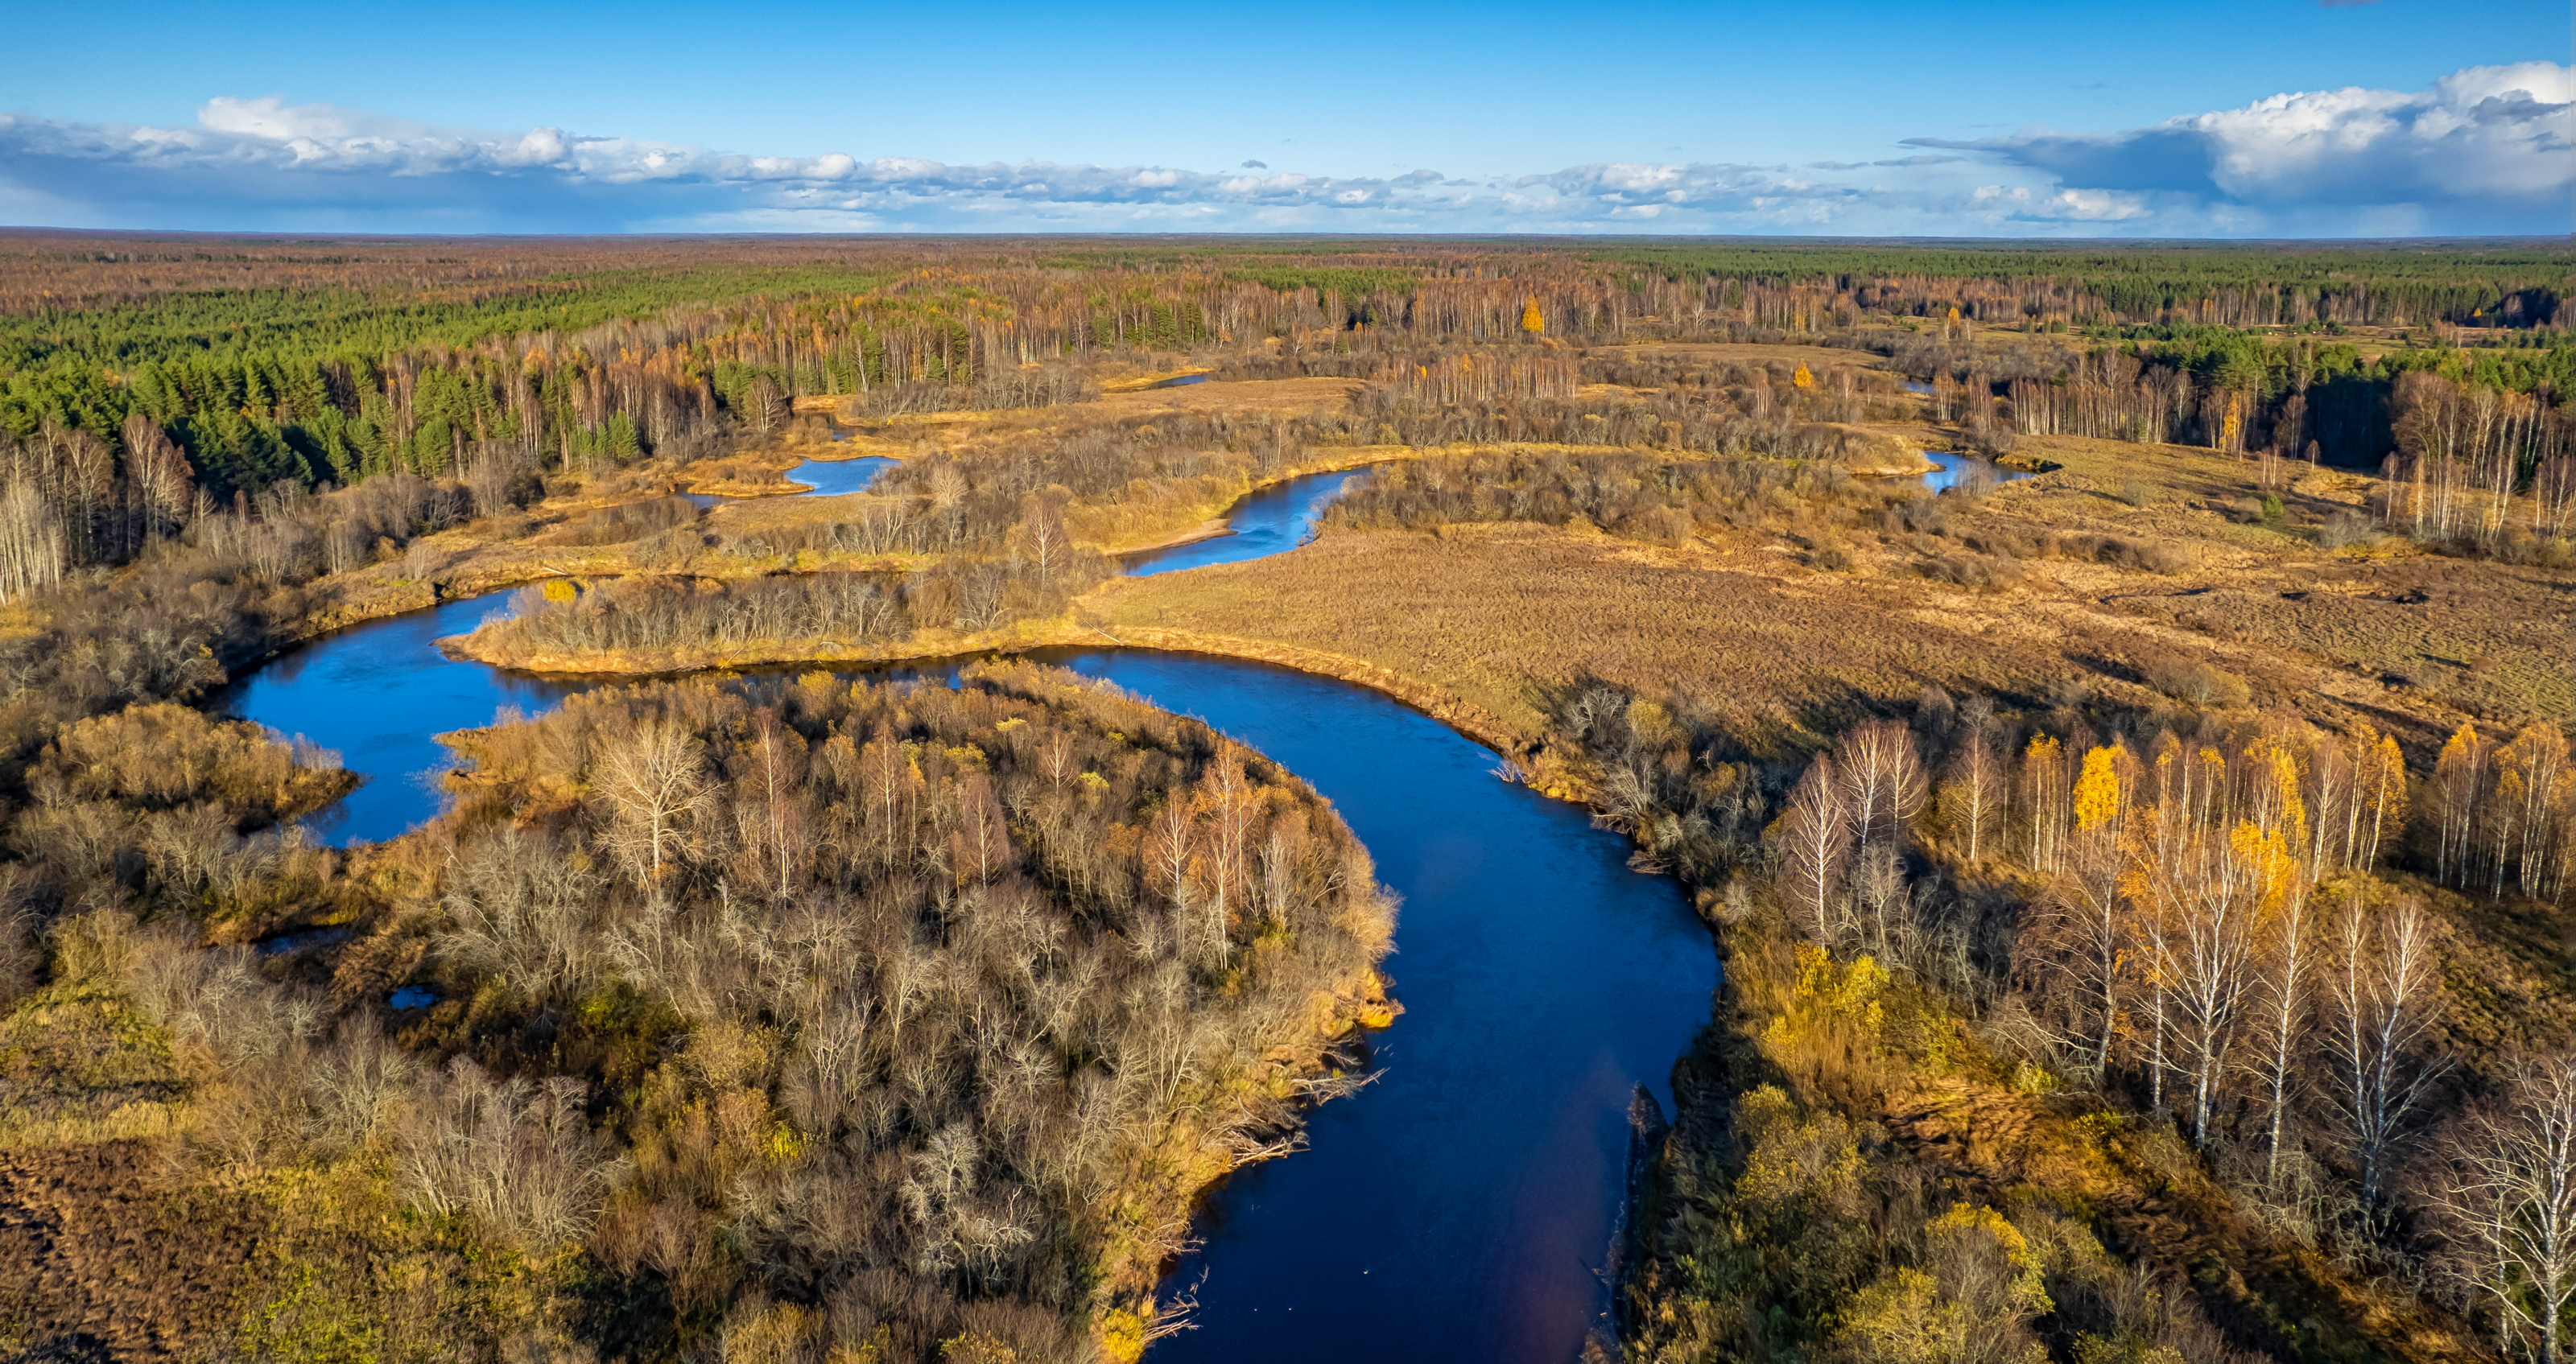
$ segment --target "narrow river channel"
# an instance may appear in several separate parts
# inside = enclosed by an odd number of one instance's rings
[[[1583,812],[1497,779],[1494,754],[1435,721],[1365,688],[1259,664],[1130,649],[1039,655],[1201,718],[1280,761],[1335,803],[1403,901],[1389,973],[1406,1014],[1371,1041],[1376,1084],[1313,1115],[1310,1150],[1257,1167],[1219,1187],[1201,1216],[1205,1247],[1174,1271],[1177,1286],[1203,1282],[1198,1328],[1156,1345],[1153,1359],[1259,1361],[1369,1356],[1567,1364],[1608,1306],[1604,1270],[1623,1192],[1629,1093],[1643,1082],[1670,1111],[1668,1071],[1707,1016],[1718,973],[1712,942],[1671,880],[1629,872],[1625,840],[1592,827]],[[349,629],[277,658],[227,691],[221,709],[338,750],[369,782],[316,828],[337,840],[390,838],[438,812],[439,732],[489,722],[503,707],[535,712],[594,682],[541,680],[445,659],[431,641],[469,629],[507,600],[498,593]],[[1311,518],[1321,496],[1310,487],[1282,492],[1281,526]]]
[[[1311,537],[1323,513],[1352,481],[1366,476],[1357,472],[1328,472],[1292,478],[1250,494],[1228,510],[1226,534],[1124,557],[1120,569],[1128,576],[1144,576],[1216,564],[1241,562],[1295,549]]]

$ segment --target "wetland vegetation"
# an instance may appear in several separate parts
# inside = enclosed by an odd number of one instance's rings
[[[1585,1169],[1497,1225],[1600,1277],[1600,1299],[1497,1259],[1533,1315],[1499,1326],[1424,1255],[1439,1215],[1373,1228],[1412,1283],[1329,1290],[1387,1320],[1477,1317],[1397,1340],[1640,1360],[2188,1361],[2551,1358],[2576,1339],[2563,1132],[2576,1072],[2571,958],[2576,444],[2563,246],[2104,248],[1157,241],[172,244],[19,233],[0,239],[0,1248],[0,1341],[41,1357],[1066,1361],[1244,1350],[1266,1330],[1222,1267],[1258,1264],[1264,1291],[1324,1293],[1313,1183],[1219,1183],[1273,1157],[1366,1178],[1295,1149],[1371,1075],[1448,1066],[1413,1122],[1474,1101],[1472,1046],[1369,1055],[1368,1032],[1492,980],[1428,949],[1416,999],[1379,865],[1303,772],[1368,764],[1266,709],[1238,722],[1297,747],[1301,771],[1136,696],[1005,656],[906,679],[802,670],[1083,648],[1255,659],[1379,689],[1496,749],[1511,801],[1571,801],[1695,911],[1723,979],[1623,964],[1663,1013],[1618,1033],[1616,1073],[1547,1078],[1573,1129],[1630,1134],[1626,1173]],[[544,714],[475,715],[421,828],[335,849],[307,827],[357,785],[414,779],[209,712],[222,688],[337,628],[516,587],[509,614],[446,644],[454,656],[587,681]],[[1310,545],[1131,577],[1130,555],[1222,532],[1249,496],[1331,476]],[[1926,452],[1996,461],[2017,477],[1925,488]],[[885,459],[855,493],[801,492],[794,468]],[[1197,1256],[1212,1187],[1229,1245],[1292,1224],[1303,1239]],[[1659,910],[1568,884],[1517,885],[1527,903]],[[1439,841],[1386,878],[1441,894]],[[1599,1163],[1601,1141],[1493,1145]],[[1630,1056],[1674,1011],[1704,1027]]]

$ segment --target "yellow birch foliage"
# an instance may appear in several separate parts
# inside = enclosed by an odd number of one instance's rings
[[[1526,301],[1521,320],[1521,328],[1525,333],[1538,334],[1544,332],[1544,318],[1534,296]]]
[[[1924,1267],[1902,1267],[1862,1289],[1852,1300],[1838,1338],[1845,1355],[1884,1364],[1956,1364],[1963,1360],[1991,1360],[2001,1364],[2042,1364],[2048,1353],[2027,1331],[2028,1320],[2053,1311],[2039,1263],[2022,1234],[1994,1210],[1961,1203],[1927,1227],[1930,1244]]]
[[[2273,830],[2293,847],[2306,846],[2308,830],[2304,800],[2301,794],[2302,772],[2298,759],[2288,748],[2276,745],[2272,750],[2270,768],[2275,790],[2273,800]]]
[[[2259,917],[2268,917],[2287,901],[2303,871],[2279,829],[2267,830],[2250,821],[2239,821],[2230,834],[2231,848],[2246,885],[2253,893]]]
[[[1804,390],[1813,388],[1815,381],[1811,372],[1807,366],[1802,363],[1797,367],[1792,379],[1793,384],[1797,389]]]
[[[2074,812],[2079,832],[2090,833],[2110,823],[2118,815],[2121,799],[2120,784],[2115,765],[2115,751],[2109,747],[2096,747],[2087,752],[2080,775],[2073,792]]]
[[[2402,750],[2392,734],[2381,738],[2377,746],[2377,789],[2384,793],[2383,798],[2391,811],[2404,810],[2407,797],[2407,774]]]
[[[1867,1158],[1859,1149],[1857,1132],[1847,1118],[1829,1110],[1803,1116],[1788,1095],[1776,1085],[1764,1084],[1747,1094],[1739,1104],[1738,1137],[1749,1149],[1746,1166],[1735,1187],[1736,1195],[1763,1214],[1814,1207],[1840,1208],[1854,1201],[1868,1172]]]

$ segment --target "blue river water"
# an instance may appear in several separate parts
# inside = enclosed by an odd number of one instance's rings
[[[1309,1150],[1235,1176],[1211,1199],[1201,1223],[1205,1248],[1173,1276],[1184,1285],[1204,1275],[1199,1328],[1157,1343],[1149,1359],[1259,1364],[1362,1358],[1568,1364],[1608,1306],[1603,1270],[1623,1194],[1629,1094],[1643,1082],[1670,1113],[1669,1069],[1708,1016],[1718,973],[1712,941],[1672,879],[1629,871],[1625,839],[1594,827],[1583,811],[1497,779],[1491,751],[1387,697],[1336,681],[1229,659],[1107,650],[1048,658],[1203,719],[1281,762],[1334,803],[1403,902],[1387,971],[1406,1013],[1373,1041],[1378,1082],[1313,1114]]]
[[[1328,504],[1363,473],[1340,471],[1299,476],[1249,495],[1227,511],[1230,533],[1124,557],[1121,568],[1127,576],[1144,576],[1204,566],[1248,561],[1294,549],[1309,539]]]
[[[306,821],[307,827],[327,842],[378,841],[399,835],[436,814],[442,806],[436,779],[455,765],[455,756],[433,736],[447,731],[490,724],[504,707],[539,713],[588,683],[500,672],[478,663],[450,661],[433,646],[437,638],[469,632],[489,616],[506,614],[510,593],[502,591],[355,626],[289,651],[228,686],[215,700],[214,709],[339,752],[346,767],[365,776],[365,783],[337,805]]]
[[[1712,941],[1671,879],[1630,872],[1623,838],[1593,827],[1583,811],[1498,779],[1494,754],[1421,713],[1355,685],[1253,663],[1131,649],[1039,655],[1206,721],[1280,761],[1331,801],[1373,855],[1380,879],[1402,899],[1394,954],[1385,965],[1405,1014],[1369,1042],[1376,1083],[1313,1114],[1309,1150],[1252,1168],[1219,1185],[1201,1212],[1203,1247],[1174,1269],[1172,1287],[1200,1284],[1199,1327],[1155,1344],[1151,1359],[1259,1364],[1366,1356],[1566,1364],[1606,1316],[1605,1268],[1624,1190],[1628,1095],[1644,1083],[1670,1111],[1669,1068],[1707,1018],[1719,974]],[[506,706],[535,712],[594,682],[538,679],[445,659],[431,644],[507,607],[499,592],[339,632],[273,660],[220,697],[220,709],[336,749],[369,781],[315,827],[336,840],[392,838],[442,808],[434,778],[454,762],[435,734],[490,722]],[[1289,526],[1326,495],[1283,488]]]
[[[1991,487],[2032,477],[2032,473],[2003,467],[1971,455],[1925,451],[1924,456],[1939,467],[1921,474],[1923,486],[1936,492],[1946,492],[1962,485]]]

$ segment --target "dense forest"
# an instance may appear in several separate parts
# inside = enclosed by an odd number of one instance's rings
[[[2245,719],[2243,681],[2180,658],[2148,669],[2169,698],[2161,712],[2063,706],[2006,720],[1989,700],[1928,691],[1910,715],[1855,724],[1804,764],[1759,762],[1679,706],[1597,688],[1566,695],[1559,732],[1591,762],[1605,813],[1690,882],[1727,937],[1735,1016],[1722,1015],[1693,1063],[1729,1094],[1679,1118],[1655,1258],[1628,1301],[1640,1358],[2209,1359],[2362,1357],[2348,1321],[2291,1314],[2318,1297],[2324,1261],[2412,1279],[2451,1301],[2509,1354],[2554,1359],[2568,1341],[2576,1265],[2562,1247],[2566,1096],[2576,1060],[2538,1047],[2457,964],[2495,920],[2564,902],[2576,869],[2576,774],[2556,726],[2492,736],[2464,725],[2417,778],[2392,737]],[[2035,1098],[2060,1126],[1985,1139],[2023,1147],[2027,1184],[1997,1189],[1940,1142],[1889,1144],[1882,1123],[1967,1133]],[[2179,1240],[2223,1247],[2227,1272],[2158,1287],[2118,1257]],[[1927,1087],[1952,1096],[1924,1112]]]
[[[1065,381],[1022,371],[1067,356],[1244,351],[1276,339],[1288,353],[1411,353],[1446,343],[1816,334],[1857,328],[2107,330],[2196,376],[2199,394],[2261,398],[2271,425],[2287,392],[2350,375],[2367,393],[2321,396],[2320,438],[2345,462],[2375,461],[2390,441],[2373,401],[2399,373],[2422,371],[2504,391],[2567,390],[2567,350],[2528,343],[2563,336],[2556,301],[2570,286],[2567,261],[2537,248],[2219,248],[2158,254],[1788,247],[1609,252],[1415,245],[1278,249],[1211,244],[1143,252],[1034,243],[587,243],[577,247],[356,243],[333,246],[11,234],[0,254],[0,433],[57,467],[89,440],[106,447],[107,469],[64,474],[68,496],[130,508],[154,497],[123,490],[163,439],[184,453],[196,485],[221,500],[286,479],[310,484],[398,468],[436,477],[487,459],[566,467],[707,439],[721,414],[760,413],[783,397],[849,393],[888,411],[921,404],[988,407],[1061,398]],[[2428,344],[2363,363],[2348,350],[2239,335],[2251,325],[2313,332],[2350,324],[2411,328]],[[2221,445],[2252,437],[2252,413],[2204,421]],[[2468,352],[2447,344],[2457,330],[2485,343]]]

